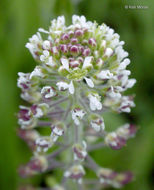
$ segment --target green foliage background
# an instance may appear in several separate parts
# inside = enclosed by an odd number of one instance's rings
[[[136,177],[135,181],[122,189],[127,190],[150,190],[154,189],[154,124],[153,111],[154,107],[153,103],[154,99],[154,35],[154,2],[150,0],[80,0],[79,4],[77,0],[11,0],[2,0],[0,3],[0,119],[0,190],[15,190],[20,183],[30,182],[30,179],[22,180],[18,177],[17,168],[20,164],[28,161],[31,154],[27,147],[16,135],[17,124],[16,115],[19,104],[23,103],[19,96],[20,92],[16,87],[17,71],[28,72],[34,68],[35,63],[27,49],[24,47],[29,38],[37,31],[38,27],[47,28],[51,19],[63,14],[67,17],[69,24],[72,14],[83,14],[90,20],[95,20],[100,24],[103,22],[115,29],[115,31],[121,35],[121,39],[126,42],[125,49],[130,53],[131,64],[129,68],[132,72],[132,77],[137,78],[137,83],[135,87],[128,92],[136,94],[135,102],[136,106],[129,115],[121,114],[120,116],[115,114],[105,114],[106,127],[112,129],[128,121],[136,124],[140,127],[136,138],[130,140],[126,147],[119,151],[114,151],[107,149],[101,151],[96,151],[93,155],[100,165],[107,167],[111,167],[117,170],[131,170],[135,173]],[[150,9],[144,10],[126,10],[123,5],[148,5]],[[42,175],[31,180],[37,185],[41,182]]]

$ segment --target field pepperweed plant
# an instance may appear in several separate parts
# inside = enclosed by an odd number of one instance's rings
[[[96,190],[111,186],[115,188],[121,188],[133,179],[131,172],[118,172],[108,168],[105,168],[97,164],[89,154],[92,151],[104,147],[108,147],[112,149],[117,150],[123,147],[128,139],[134,137],[136,130],[135,126],[127,123],[112,132],[107,132],[105,128],[105,123],[102,116],[104,112],[112,110],[119,113],[124,112],[129,113],[135,105],[133,101],[133,96],[122,95],[128,88],[132,88],[136,81],[135,79],[129,79],[130,71],[125,69],[131,61],[127,58],[128,54],[123,48],[124,42],[119,40],[120,36],[105,24],[99,25],[95,22],[86,21],[84,16],[73,15],[71,25],[66,26],[64,16],[60,16],[56,19],[52,20],[49,30],[39,28],[37,33],[30,38],[26,46],[38,64],[31,73],[23,73],[19,72],[18,87],[21,88],[21,97],[31,105],[29,106],[20,106],[20,110],[18,114],[18,122],[21,127],[18,132],[20,137],[25,140],[34,153],[31,159],[26,165],[20,167],[19,172],[22,177],[28,177],[45,172],[53,172],[53,177],[55,169],[63,172],[61,181],[51,187],[43,187],[35,188],[31,187],[23,188],[28,190],[35,189],[44,190],[48,189],[57,190],[71,190],[74,188],[86,190]],[[86,179],[86,168],[91,169],[96,175],[96,179]],[[41,135],[40,131],[48,129],[48,136]]]

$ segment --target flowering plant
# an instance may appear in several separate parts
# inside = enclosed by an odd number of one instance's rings
[[[116,188],[119,188],[131,181],[133,177],[130,172],[116,172],[112,170],[98,165],[88,153],[93,150],[105,147],[109,147],[115,150],[122,148],[128,139],[134,136],[136,132],[136,127],[131,124],[125,124],[112,132],[105,131],[105,124],[102,116],[104,112],[112,110],[119,113],[124,112],[130,112],[132,107],[134,107],[133,96],[122,95],[128,88],[132,88],[136,81],[135,79],[129,79],[130,71],[125,69],[131,61],[127,58],[128,54],[123,48],[124,42],[119,40],[120,36],[105,24],[99,25],[95,22],[86,21],[86,17],[73,15],[71,26],[65,26],[65,19],[62,15],[52,21],[48,31],[40,28],[37,33],[30,38],[26,46],[38,64],[31,73],[19,73],[18,86],[22,90],[21,97],[32,105],[28,106],[20,106],[20,110],[18,116],[21,128],[18,133],[27,143],[33,151],[33,156],[29,163],[19,169],[20,175],[25,177],[52,170],[59,168],[64,171],[61,183],[53,185],[52,190],[63,190],[73,188],[73,183],[80,189],[100,189],[104,187],[112,186]],[[89,180],[85,178],[86,173],[85,168],[91,168],[95,173],[98,178]],[[48,127],[51,131],[45,136],[41,134],[40,128]],[[34,189],[28,186],[27,189]],[[62,153],[64,157],[59,157]],[[97,144],[98,139],[101,141]],[[47,36],[45,40],[42,39]]]

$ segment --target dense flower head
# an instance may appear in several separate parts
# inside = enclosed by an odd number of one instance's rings
[[[26,73],[18,72],[19,77],[17,84],[21,91],[21,98],[28,102],[30,106],[20,106],[20,110],[18,114],[18,122],[21,127],[18,133],[20,137],[24,139],[33,151],[34,155],[28,164],[20,168],[20,173],[23,177],[32,175],[49,170],[56,167],[61,167],[64,171],[64,178],[75,181],[80,185],[85,182],[83,179],[86,173],[83,166],[86,165],[96,172],[100,180],[99,184],[110,185],[116,187],[120,187],[133,179],[127,175],[115,172],[109,169],[102,169],[98,171],[98,167],[96,163],[90,161],[88,152],[101,146],[109,146],[113,149],[119,149],[126,144],[127,140],[135,135],[136,131],[136,126],[127,124],[112,132],[107,132],[105,128],[105,122],[102,116],[103,112],[107,111],[122,112],[130,112],[135,105],[133,101],[134,96],[123,94],[128,88],[132,88],[136,81],[135,79],[129,79],[131,72],[125,68],[130,64],[127,52],[123,49],[124,42],[120,40],[120,36],[112,29],[105,24],[99,25],[95,22],[86,21],[84,16],[72,15],[72,25],[66,26],[64,16],[60,16],[56,19],[52,20],[48,30],[39,28],[37,33],[30,38],[26,46],[38,64],[31,73]],[[72,159],[70,162],[65,164],[54,158],[67,148],[70,153],[68,160]],[[49,127],[50,133],[45,136],[42,135],[37,128]],[[104,138],[104,143],[90,145],[91,142],[96,142],[99,137]],[[62,147],[56,152],[51,153],[51,149],[55,144]],[[52,189],[63,189],[59,185]],[[88,140],[88,138],[95,139],[96,140]]]

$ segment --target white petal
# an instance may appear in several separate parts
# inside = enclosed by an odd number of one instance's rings
[[[105,52],[105,56],[110,57],[112,55],[113,51],[111,48],[106,48]]]
[[[49,32],[46,30],[42,28],[39,28],[38,31],[44,33],[48,34]]]
[[[64,68],[69,71],[69,64],[68,59],[64,58],[61,58],[61,62]]]
[[[136,82],[136,79],[129,79],[128,81],[127,88],[132,88]]]
[[[88,67],[91,67],[92,66],[91,62],[92,60],[92,56],[89,56],[85,58],[82,68],[84,69]]]
[[[75,89],[74,88],[73,82],[71,81],[69,85],[69,90],[70,94],[74,94]]]
[[[92,80],[86,77],[83,78],[85,79],[88,86],[92,88],[94,87],[94,84]]]

